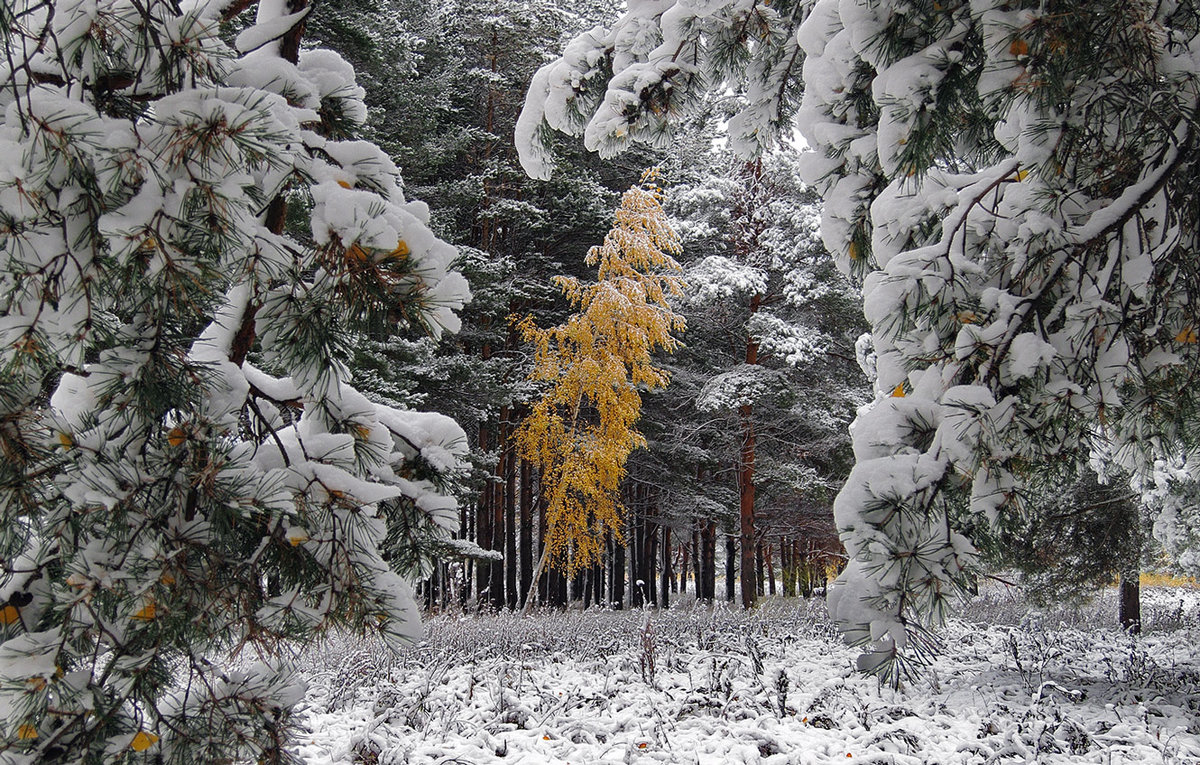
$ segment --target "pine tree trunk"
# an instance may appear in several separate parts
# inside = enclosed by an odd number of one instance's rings
[[[769,594],[772,596],[776,595],[776,583],[775,570],[773,562],[773,544],[769,543],[764,546],[764,553],[769,584]]]
[[[601,558],[594,563],[592,567],[592,573],[594,581],[594,603],[597,605],[603,605],[606,599],[605,594],[606,574],[606,563],[604,557],[604,550],[602,549],[601,554]]]
[[[612,602],[614,608],[619,610],[624,608],[625,602],[626,562],[626,545],[618,540],[614,540]]]
[[[633,501],[631,522],[632,530],[629,549],[629,572],[630,606],[635,609],[644,606],[644,586],[639,585],[642,568],[641,558],[644,547],[644,524],[640,502],[640,491],[636,487],[632,492]]]
[[[476,525],[476,545],[485,550],[491,550],[493,537],[492,522],[492,503],[493,493],[490,480],[480,492]],[[479,560],[475,562],[476,574],[476,605],[481,608],[487,603],[490,597],[490,579],[492,568],[488,560]],[[489,449],[489,429],[487,423],[481,422],[479,426],[479,448],[482,453]],[[484,359],[490,355],[485,346]]]
[[[524,598],[519,605],[524,608],[527,599],[532,593],[533,570],[532,513],[533,500],[531,464],[523,458],[520,462],[520,537],[519,541],[520,571],[520,579],[519,590]]]
[[[678,583],[673,589],[681,595],[686,595],[687,591],[687,583],[689,570],[690,554],[690,548],[695,536],[693,531],[690,537],[685,539],[681,545],[681,557]]]
[[[756,437],[752,417],[752,407],[746,405],[739,408],[742,432],[742,439],[740,453],[740,463],[738,472],[740,536],[741,601],[743,608],[752,608],[755,604],[757,589],[755,557],[756,546],[755,537],[755,501],[754,468],[756,452]],[[749,345],[753,348],[754,342]]]
[[[660,608],[667,608],[669,604],[671,584],[673,579],[671,565],[671,531],[669,526],[663,524],[662,529],[661,551],[662,567],[660,575],[660,582],[658,604]]]
[[[764,583],[765,579],[764,562],[764,546],[760,540],[755,546],[755,570],[756,592],[759,598],[764,596]]]
[[[700,599],[710,604],[715,601],[716,541],[716,523],[711,520],[705,520],[702,525],[700,535],[700,583],[698,591]]]
[[[734,534],[727,534],[726,539],[725,583],[726,599],[731,602],[735,601],[736,593],[736,586],[737,544]]]
[[[505,481],[506,463],[509,454],[508,409],[501,407],[497,443],[500,450],[496,471],[490,485],[492,497],[491,503],[492,515],[492,549],[504,554],[506,545],[506,532],[505,528],[506,510],[506,485]],[[498,611],[505,607],[505,561],[503,555],[500,559],[492,561],[490,577],[490,602],[492,607]]]
[[[645,546],[642,553],[643,568],[640,577],[650,606],[657,606],[656,570],[658,547],[658,526],[646,519],[643,540]]]
[[[1119,575],[1118,619],[1122,629],[1132,634],[1140,634],[1142,627],[1140,607],[1140,574],[1133,565]]]
[[[520,597],[518,591],[518,575],[519,561],[517,549],[518,529],[516,520],[517,478],[515,443],[513,439],[513,426],[510,422],[507,429],[504,496],[505,502],[505,548],[506,606],[510,609],[517,609]]]

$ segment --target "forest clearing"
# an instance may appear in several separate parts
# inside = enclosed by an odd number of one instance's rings
[[[850,762],[896,765],[977,765],[1014,762],[1190,765],[1200,761],[1200,664],[1193,647],[1200,636],[1200,593],[1195,586],[1145,588],[1145,633],[1138,639],[1113,628],[1117,600],[1111,588],[1080,609],[1034,609],[1003,585],[992,585],[940,633],[951,647],[924,676],[897,692],[854,670],[855,651],[841,643],[820,599],[771,598],[749,613],[722,603],[709,608],[685,601],[663,611],[578,610],[521,615],[433,615],[424,641],[394,658],[372,641],[334,638],[304,655],[299,665],[310,684],[301,753],[313,765],[495,763],[542,763],[803,764]]]

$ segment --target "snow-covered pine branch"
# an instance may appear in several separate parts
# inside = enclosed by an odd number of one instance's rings
[[[217,34],[234,2],[20,1],[5,20],[7,62],[0,69],[0,367],[0,543],[6,567],[0,582],[0,751],[15,761],[101,761],[144,751],[167,762],[282,760],[299,692],[279,659],[228,672],[221,661],[249,645],[265,657],[279,657],[285,640],[310,638],[336,624],[377,631],[398,642],[420,634],[408,581],[428,551],[403,549],[410,568],[398,574],[382,554],[386,517],[401,515],[426,538],[445,538],[456,523],[455,502],[440,486],[459,466],[466,447],[463,432],[448,418],[381,407],[355,391],[347,364],[350,330],[366,321],[436,334],[457,329],[456,310],[470,297],[464,280],[449,267],[457,251],[430,233],[426,206],[404,199],[395,166],[376,146],[346,137],[367,114],[352,69],[332,50],[298,50],[305,0],[261,0],[255,22],[238,38],[250,52],[239,57]]]
[[[588,148],[611,154],[633,140],[661,141],[671,122],[706,90],[745,87],[753,141],[735,120],[733,145],[749,154],[788,124],[789,94],[804,93],[795,121],[813,151],[804,159],[804,175],[824,196],[823,241],[842,269],[862,280],[866,314],[872,326],[878,404],[861,412],[853,431],[857,464],[837,503],[838,523],[852,560],[830,600],[845,631],[869,648],[862,666],[898,679],[904,657],[920,659],[932,644],[922,626],[942,619],[954,593],[972,588],[977,555],[961,529],[1020,509],[1022,483],[1050,457],[1080,458],[1102,441],[1128,469],[1147,471],[1157,457],[1195,450],[1198,405],[1196,304],[1200,280],[1190,261],[1198,243],[1197,101],[1200,94],[1200,19],[1189,4],[1105,0],[1093,4],[943,0],[824,0],[790,3],[727,0],[700,4],[677,2],[633,3],[613,27],[579,36],[535,78],[518,136],[529,173],[544,173],[534,124],[584,136]],[[792,62],[802,60],[803,87]]]

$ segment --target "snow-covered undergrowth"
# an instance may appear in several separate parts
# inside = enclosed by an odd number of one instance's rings
[[[924,678],[896,692],[852,670],[856,650],[840,644],[820,601],[771,599],[754,612],[686,605],[655,613],[598,611],[473,617],[442,615],[429,619],[426,641],[397,656],[368,641],[334,640],[309,650],[303,662],[310,685],[308,726],[299,751],[308,763],[654,763],[1002,763],[1200,763],[1200,591],[1163,588],[1144,592],[1145,635],[1134,639],[1112,628],[1112,596],[1080,611],[1035,611],[1000,590],[979,597],[942,634],[947,649]]]

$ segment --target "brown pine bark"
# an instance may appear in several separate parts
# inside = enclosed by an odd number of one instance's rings
[[[480,493],[477,506],[476,527],[476,544],[484,550],[492,550],[493,538],[492,522],[493,518],[492,507],[493,493],[489,482]],[[477,605],[483,607],[490,599],[490,590],[492,566],[489,561],[479,560],[476,564],[476,587]],[[481,452],[486,452],[490,442],[490,427],[485,421],[479,424],[479,447]],[[485,359],[488,354],[485,347]]]
[[[658,603],[659,607],[666,608],[669,604],[671,584],[673,578],[671,567],[671,531],[669,526],[662,525],[662,537],[660,545],[662,567],[660,572],[659,593]]]
[[[506,484],[505,480],[506,464],[511,453],[508,419],[509,409],[501,408],[499,418],[498,440],[497,445],[501,450],[493,479],[490,484],[491,501],[492,549],[504,553],[506,545]],[[499,610],[505,607],[505,561],[503,556],[498,560],[494,560],[491,565],[489,599],[493,608]]]
[[[613,543],[612,604],[614,609],[623,609],[625,604],[626,584],[626,556],[627,548],[625,543],[614,539]]]
[[[705,602],[711,603],[715,601],[716,541],[716,523],[712,520],[705,520],[702,524],[700,532],[700,574],[698,586],[698,597]]]
[[[505,605],[511,609],[516,609],[520,598],[518,591],[518,574],[519,562],[517,550],[518,532],[516,520],[517,490],[517,474],[515,444],[513,437],[513,424],[509,423],[506,427],[507,436],[506,441],[504,466],[505,542]]]
[[[1122,629],[1132,634],[1140,634],[1142,630],[1142,624],[1140,608],[1140,576],[1135,567],[1129,567],[1127,571],[1122,572],[1119,577],[1118,619]]]
[[[725,540],[726,551],[725,570],[725,590],[726,600],[733,602],[736,596],[737,541],[734,534],[731,533],[726,535]]]
[[[530,462],[520,459],[520,472],[519,535],[520,578],[519,591],[521,598],[520,606],[524,607],[531,586],[533,575],[533,560],[532,527],[533,523],[532,514],[533,499],[532,472]]]
[[[773,551],[774,547],[772,543],[767,543],[764,547],[764,554],[768,577],[769,587],[769,594],[773,597],[776,593],[776,581],[775,570],[773,560]]]
[[[678,592],[682,595],[686,595],[690,558],[690,542],[694,541],[694,532],[690,538],[685,538],[681,545],[681,556],[678,583],[677,587],[673,586],[673,590]]]

